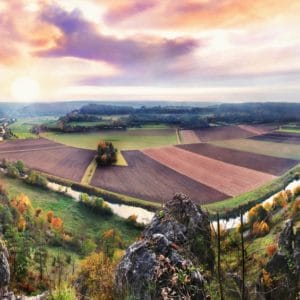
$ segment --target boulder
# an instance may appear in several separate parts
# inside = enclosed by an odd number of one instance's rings
[[[198,268],[200,264],[204,265],[209,268],[213,268],[213,259],[214,257],[211,246],[210,233],[210,226],[207,214],[205,213],[185,195],[181,194],[176,194],[172,200],[156,213],[151,222],[145,229],[140,240],[131,245],[127,250],[125,255],[117,267],[115,279],[115,286],[119,299],[129,297],[146,300],[155,299],[206,299],[204,288],[204,279]]]

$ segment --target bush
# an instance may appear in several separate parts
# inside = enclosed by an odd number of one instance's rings
[[[53,291],[50,297],[51,300],[72,300],[77,299],[75,289],[69,286],[65,285],[63,287],[57,288]]]
[[[18,170],[13,164],[9,164],[7,167],[7,174],[9,177],[16,178],[20,176],[20,174]]]
[[[31,185],[37,186],[42,188],[46,188],[48,184],[47,178],[33,171],[31,171],[28,175],[28,176],[25,180],[25,182]]]
[[[25,165],[23,161],[19,160],[15,163],[15,166],[18,170],[20,174],[25,173]]]
[[[258,222],[264,221],[266,220],[268,216],[268,212],[267,211],[261,204],[258,204],[249,210],[248,215],[248,222],[252,227],[253,223]]]
[[[272,257],[275,253],[277,250],[277,245],[273,244],[269,245],[266,247],[266,252],[269,257]]]
[[[267,223],[263,221],[259,222],[254,222],[252,228],[252,234],[258,236],[265,236],[270,231],[269,227]]]
[[[292,203],[291,207],[290,216],[293,218],[297,216],[298,214],[299,216],[300,210],[300,198],[298,198]]]
[[[286,207],[289,199],[288,194],[287,195],[286,191],[282,191],[278,193],[273,197],[273,207],[274,209]]]
[[[88,208],[89,208],[98,213],[105,215],[113,215],[113,211],[112,210],[109,206],[102,198],[98,197],[91,197],[90,199],[89,195],[83,193],[83,194],[80,195],[80,202]]]
[[[97,247],[96,243],[92,240],[90,239],[88,239],[84,241],[81,249],[81,254],[84,256],[86,256],[90,254],[95,251]]]

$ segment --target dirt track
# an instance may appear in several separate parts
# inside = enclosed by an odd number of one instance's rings
[[[208,203],[229,198],[226,194],[219,192],[212,188],[208,187],[172,170],[150,158],[139,151],[122,151],[123,154],[128,164],[128,167],[120,167],[98,168],[92,180],[91,184],[100,187],[116,192],[144,199],[162,203],[171,199],[176,192],[182,192],[187,194],[195,201],[199,203]]]
[[[280,176],[286,171],[294,166],[299,162],[296,160],[280,158],[264,155],[230,149],[202,143],[203,144],[183,145],[178,145],[177,147],[194,153],[203,155],[214,159],[233,164],[239,166],[249,168],[258,171],[275,175]]]
[[[232,196],[236,196],[248,191],[252,190],[270,181],[275,178],[275,176],[250,169],[230,164],[184,150],[177,147],[163,147],[165,148],[153,149],[147,149],[142,152],[144,153],[158,162],[198,182],[216,189],[224,193]]]

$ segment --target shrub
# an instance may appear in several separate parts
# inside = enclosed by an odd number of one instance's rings
[[[108,259],[103,253],[94,253],[84,259],[81,263],[79,274],[78,274],[80,279],[78,287],[80,293],[85,294],[86,297],[90,299],[104,299],[108,300],[113,299],[114,275],[114,270],[118,261]]]
[[[267,223],[263,221],[259,222],[254,222],[252,228],[252,234],[256,235],[257,236],[262,236],[266,235],[270,231],[269,227]]]
[[[72,287],[65,285],[64,286],[56,288],[52,293],[50,297],[51,300],[72,300],[77,299],[75,289]]]
[[[25,180],[25,182],[31,185],[34,185],[42,188],[46,188],[48,184],[47,178],[33,171],[31,171],[28,175],[28,176]]]
[[[288,193],[287,195],[286,191],[282,191],[278,193],[273,197],[273,207],[274,209],[286,207],[288,202]]]
[[[251,227],[253,223],[262,221],[267,219],[268,215],[268,213],[266,209],[260,204],[258,204],[249,210],[248,215],[248,221],[250,225]]]
[[[7,174],[9,177],[16,178],[20,176],[18,169],[17,169],[14,165],[10,164],[7,167]]]
[[[300,210],[300,198],[298,198],[292,203],[291,207],[290,216],[293,218],[297,216],[298,214],[299,216]]]
[[[266,247],[266,252],[269,257],[272,257],[275,253],[277,250],[277,245],[273,244],[269,245]]]
[[[103,215],[113,215],[113,211],[112,210],[109,206],[103,199],[104,198],[96,197],[89,197],[89,195],[83,193],[83,194],[80,195],[80,202],[86,206],[86,207],[91,209],[96,212]]]
[[[20,214],[24,214],[25,212],[30,210],[32,207],[30,199],[24,194],[19,194],[19,195],[15,197],[15,198],[11,200],[11,206],[15,208],[19,211]]]
[[[96,243],[92,240],[90,239],[88,239],[84,241],[81,249],[81,254],[84,256],[86,256],[90,254],[95,251],[97,247]]]
[[[19,173],[24,173],[25,171],[25,165],[23,161],[19,160],[14,164],[17,169],[18,169]]]

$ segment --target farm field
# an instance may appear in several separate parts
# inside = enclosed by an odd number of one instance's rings
[[[176,192],[182,192],[187,194],[195,201],[199,203],[208,203],[228,198],[229,196],[212,188],[200,183],[174,171],[150,158],[139,151],[124,151],[123,154],[128,163],[128,167],[120,167],[116,166],[108,168],[98,168],[91,182],[92,185],[106,189],[115,192],[139,198],[156,202],[164,202],[170,200]]]
[[[278,157],[291,159],[300,160],[300,145],[294,144],[288,144],[280,143],[265,141],[260,141],[252,139],[238,139],[234,140],[230,140],[218,141],[210,142],[217,146],[249,152]]]
[[[102,233],[109,229],[114,228],[118,229],[121,233],[126,242],[130,243],[137,238],[140,232],[139,230],[126,225],[125,220],[115,215],[111,216],[102,216],[95,214],[85,207],[76,202],[70,197],[51,191],[38,188],[28,185],[22,181],[17,179],[12,179],[0,174],[0,181],[4,183],[9,193],[9,197],[11,198],[21,193],[26,194],[30,199],[34,208],[41,208],[46,212],[52,210],[54,214],[62,219],[64,223],[64,228],[69,232],[76,234],[81,234],[95,239],[101,236]]]
[[[274,142],[283,143],[300,144],[300,133],[280,132],[274,132],[270,133],[258,136],[252,137],[252,139],[257,140],[267,141]]]
[[[254,133],[247,130],[243,129],[238,126],[221,126],[219,127],[213,127],[194,130],[195,133],[201,142],[206,142],[219,140],[223,140],[241,138],[246,138],[254,135]]]
[[[285,132],[296,133],[300,133],[300,123],[289,123],[291,124],[287,124],[279,127],[278,132]]]
[[[32,126],[44,123],[51,123],[56,121],[58,119],[55,117],[50,116],[48,117],[36,117],[22,118],[18,119],[15,123],[10,124],[9,127],[16,136],[21,139],[33,138],[37,138],[37,135],[34,134],[30,132]]]
[[[120,130],[112,130],[100,131],[89,133],[72,133],[68,134],[50,133],[43,133],[43,136],[54,141],[71,146],[87,149],[96,149],[99,140],[104,140],[113,142],[114,146],[119,150],[134,150],[143,148],[160,146],[176,144],[176,133],[174,129],[144,129],[141,128],[137,129],[132,129],[124,131]]]
[[[67,146],[49,141],[45,139],[38,139],[34,140],[18,140],[5,142],[0,144],[0,159],[4,158],[10,161],[15,161],[20,160],[24,161],[25,165],[33,169],[50,174],[75,181],[80,182],[84,174],[86,169],[95,156],[96,152]]]
[[[236,196],[259,187],[259,186],[268,182],[275,178],[273,175],[238,166],[230,164],[181,149],[177,147],[163,147],[165,148],[153,149],[147,149],[142,152],[158,162],[198,182],[214,188],[219,191],[231,196]]]
[[[271,174],[278,176],[283,174],[283,173],[297,164],[299,161],[290,159],[280,158],[270,156],[247,152],[225,148],[216,146],[210,144],[200,143],[202,144],[181,145],[177,145],[179,148],[198,154],[235,165]]]
[[[179,132],[182,144],[190,144],[197,143],[201,142],[200,138],[198,136],[195,132],[194,130],[180,130]]]

